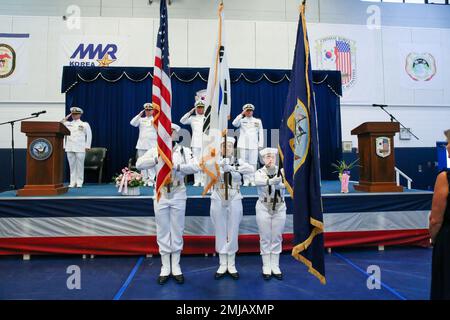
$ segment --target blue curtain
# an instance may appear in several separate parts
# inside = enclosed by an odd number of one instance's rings
[[[129,120],[142,110],[143,103],[151,101],[152,68],[136,67],[129,68],[115,67],[104,68],[92,67],[64,67],[62,86],[62,92],[66,92],[66,113],[73,106],[78,106],[84,109],[83,120],[91,124],[93,135],[93,147],[104,147],[108,148],[105,176],[108,180],[126,166],[129,158],[135,154],[135,146],[138,136],[138,129],[130,126]],[[290,70],[266,70],[230,69],[232,84],[232,119],[241,112],[242,104],[251,103],[256,106],[255,116],[261,118],[265,129],[278,129],[287,93]],[[331,163],[342,159],[340,109],[341,77],[338,71],[313,71],[314,88],[317,106],[322,180],[335,180],[337,175],[332,173]],[[192,108],[195,94],[199,90],[206,88],[207,68],[172,68],[172,121],[178,123],[183,114]],[[266,144],[271,146],[270,131],[268,131]]]

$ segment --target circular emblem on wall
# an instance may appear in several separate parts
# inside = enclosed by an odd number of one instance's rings
[[[415,81],[428,81],[432,79],[435,75],[437,70],[436,67],[436,62],[434,57],[429,53],[416,53],[412,52],[407,55],[405,68],[408,75]]]
[[[10,76],[14,72],[16,65],[16,54],[13,48],[9,45],[0,43],[0,78],[6,78]]]
[[[46,139],[42,138],[38,138],[38,139],[33,140],[30,145],[29,150],[30,156],[34,159],[39,161],[48,159],[51,156],[52,152],[52,144]]]

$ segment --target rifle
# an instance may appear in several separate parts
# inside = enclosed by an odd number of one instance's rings
[[[275,190],[274,198],[272,208],[272,210],[275,210],[276,208],[277,201],[277,197],[280,197],[281,195],[281,193],[279,189],[277,190]],[[282,170],[282,163],[280,155],[279,157],[279,166],[278,171],[276,176],[279,177],[281,176],[283,181]]]
[[[230,173],[228,172],[224,172],[224,176],[225,192],[225,199],[227,202],[228,198],[228,184],[230,177],[229,178]],[[224,143],[224,150],[223,159],[225,159],[227,155],[227,135],[225,132]]]

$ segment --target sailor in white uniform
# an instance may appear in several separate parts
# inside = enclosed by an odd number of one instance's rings
[[[70,135],[65,137],[64,144],[64,148],[66,152],[70,170],[70,182],[69,187],[76,187],[81,188],[84,181],[84,164],[86,152],[91,148],[92,136],[90,125],[88,123],[81,120],[81,115],[83,114],[83,110],[78,107],[74,107],[70,108],[71,113],[60,121],[70,130]],[[71,121],[67,120],[72,117]]]
[[[139,128],[139,137],[136,145],[137,153],[137,158],[141,157],[147,150],[157,147],[157,134],[156,129],[154,125],[154,114],[153,107],[151,103],[146,103],[142,106],[145,108],[130,121],[131,125]],[[141,171],[145,184],[149,186],[153,186],[154,185],[156,173],[155,168],[150,169]]]
[[[183,236],[185,221],[185,213],[187,197],[184,179],[186,175],[194,174],[201,170],[198,164],[193,157],[190,149],[175,143],[172,152],[172,159],[173,167],[171,183],[163,187],[159,201],[156,200],[156,193],[154,199],[154,207],[155,219],[157,230],[157,241],[161,257],[162,265],[158,281],[159,285],[167,282],[171,274],[178,283],[182,284],[185,280],[180,267],[180,257],[183,246]],[[136,165],[137,169],[142,170],[148,169],[156,166],[158,162],[158,153],[157,148],[150,148],[142,157],[138,158]],[[179,126],[172,124],[172,136],[174,141],[176,133],[180,130]]]
[[[242,109],[243,109],[242,113],[237,116],[232,123],[235,128],[240,128],[240,133],[237,146],[239,153],[239,159],[253,166],[255,171],[257,170],[258,155],[258,151],[264,147],[264,136],[262,122],[260,119],[252,117],[255,107],[251,104],[245,104]],[[244,175],[244,186],[254,185],[254,174],[250,174],[248,175]]]
[[[242,175],[246,174],[250,174],[254,172],[253,166],[240,160],[233,158],[235,138],[227,137],[226,157],[221,159],[219,163],[220,169],[220,180],[214,187],[212,191],[210,213],[214,227],[215,233],[215,245],[216,251],[219,255],[219,267],[215,275],[216,280],[222,277],[228,272],[234,279],[238,279],[239,275],[235,265],[235,256],[238,249],[238,244],[239,226],[243,216],[242,195],[240,192],[240,187],[242,183]],[[225,154],[225,144],[223,140],[222,145],[222,155]],[[228,186],[226,192],[225,182]]]
[[[194,157],[199,163],[202,156],[202,140],[204,117],[204,110],[205,106],[203,100],[199,99],[195,102],[195,106],[180,119],[180,122],[184,125],[190,125],[192,130],[191,148]],[[199,172],[194,175],[194,186],[204,186],[204,174],[201,172]]]
[[[258,191],[259,198],[256,204],[256,219],[259,231],[260,239],[260,251],[262,258],[263,265],[262,270],[264,280],[269,280],[272,275],[278,280],[282,280],[282,273],[279,267],[279,258],[282,251],[282,234],[284,230],[286,219],[286,207],[284,199],[285,187],[283,183],[283,169],[279,170],[276,164],[276,158],[278,150],[274,148],[264,148],[260,153],[264,166],[255,172],[255,181]]]

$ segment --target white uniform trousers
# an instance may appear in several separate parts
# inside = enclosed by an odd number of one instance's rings
[[[257,169],[258,155],[258,149],[251,149],[239,148],[239,159],[253,166],[254,167],[254,171],[255,173]],[[254,174],[254,173],[250,174],[243,175],[243,181],[244,185],[248,185],[250,182],[254,184],[255,183]]]
[[[81,187],[83,185],[84,179],[84,164],[86,152],[66,152],[70,170],[70,185],[73,186],[77,186]]]
[[[222,201],[217,199],[211,199],[211,205],[210,212],[215,232],[215,244],[216,252],[220,254],[235,254],[238,250],[238,244],[239,226],[243,216],[242,199],[230,201],[228,206],[222,206]]]
[[[192,147],[192,154],[194,159],[199,163],[201,162],[202,154],[202,148]],[[202,171],[200,171],[194,174],[194,183],[197,184],[204,185],[204,175]]]
[[[280,254],[282,251],[282,234],[284,230],[285,226],[286,218],[286,207],[285,203],[278,205],[276,210],[270,215],[271,210],[258,200],[256,204],[256,219],[259,231],[260,239],[260,251],[261,255],[270,254]]]
[[[154,207],[157,236],[157,242],[159,247],[159,251],[161,255],[181,252],[183,248],[183,235],[185,223],[185,219],[186,199],[166,199],[162,197],[159,202],[154,201]]]
[[[141,170],[141,172],[144,182],[150,182],[153,184],[155,183],[156,171],[156,166],[153,167],[145,170]],[[144,155],[147,150],[143,149],[137,149],[137,156],[138,158]]]

